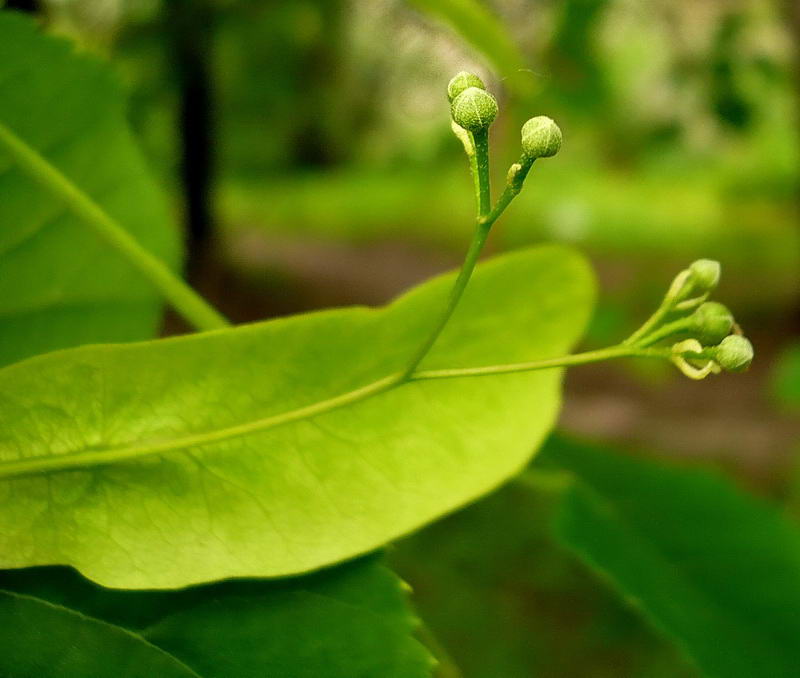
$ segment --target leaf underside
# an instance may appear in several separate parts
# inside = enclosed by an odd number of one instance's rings
[[[741,492],[724,479],[710,473],[675,468],[565,439],[554,439],[537,462],[551,463],[574,474],[578,481],[567,491],[557,526],[559,538],[589,566],[607,580],[658,629],[677,644],[706,675],[721,678],[788,678],[800,675],[800,531],[771,507]]]
[[[157,329],[162,306],[158,296],[140,274],[92,233],[88,226],[70,212],[63,200],[23,170],[7,147],[0,141],[0,365],[59,348],[94,342],[150,339]],[[170,222],[163,199],[146,172],[143,161],[134,144],[125,119],[123,95],[108,67],[87,55],[78,54],[67,41],[41,34],[33,21],[14,12],[0,11],[0,123],[57,169],[128,230],[141,244],[174,267],[178,262],[179,242],[177,230]]]
[[[217,584],[175,592],[118,592],[97,587],[66,568],[40,568],[0,573],[0,675],[18,678],[183,678],[318,678],[428,678],[434,662],[413,635],[418,623],[408,608],[400,580],[372,556],[313,576],[277,582],[247,580]]]
[[[294,423],[258,429],[258,422],[355,390],[400,370],[428,332],[453,281],[450,274],[420,286],[382,310],[355,308],[322,312],[231,329],[140,344],[85,347],[47,354],[0,370],[0,568],[68,563],[105,586],[137,588],[169,588],[234,576],[281,576],[309,571],[374,549],[493,489],[524,465],[551,427],[559,409],[561,370],[495,376],[412,382]],[[422,367],[467,367],[564,355],[582,333],[593,299],[593,282],[584,260],[563,247],[543,247],[514,253],[480,266],[457,312]],[[58,466],[90,458],[99,450],[127,458],[77,469]],[[8,478],[8,468],[45,459],[50,471]],[[131,458],[154,443],[161,453]],[[233,435],[243,424],[250,427],[247,434]]]

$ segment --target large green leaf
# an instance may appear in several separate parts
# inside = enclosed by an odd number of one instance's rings
[[[0,573],[0,675],[18,678],[136,678],[262,678],[427,678],[434,662],[413,635],[417,623],[407,606],[400,580],[373,557],[312,576],[278,582],[246,581],[230,582],[176,592],[123,592],[101,589],[64,568],[41,568]]]
[[[415,382],[393,387],[385,377],[400,372],[439,314],[453,279],[449,274],[421,286],[382,310],[355,308],[322,312],[231,329],[140,344],[86,347],[41,356],[0,370],[0,567],[21,567],[39,564],[72,564],[97,582],[120,587],[173,587],[230,576],[278,576],[306,571],[368,551],[494,488],[524,465],[550,428],[558,410],[561,370]],[[593,283],[583,259],[559,246],[516,252],[479,267],[458,311],[423,365],[432,368],[482,365],[560,355],[568,351],[584,328],[593,297]]]
[[[0,365],[53,349],[93,342],[145,339],[155,334],[161,307],[158,297],[141,275],[96,237],[79,218],[71,213],[60,199],[21,168],[0,138],[0,358]],[[120,87],[106,67],[95,59],[76,53],[68,42],[40,34],[32,21],[13,12],[0,11],[0,123],[27,147],[35,151],[123,225],[146,247],[173,266],[178,260],[178,234],[168,218],[163,200],[148,176],[126,124]]]
[[[558,525],[560,538],[590,566],[610,581],[630,604],[642,611],[654,626],[673,639],[706,674],[717,678],[796,677],[800,674],[800,531],[788,523],[775,509],[736,489],[732,484],[711,473],[676,468],[558,439],[540,459],[575,474],[577,480],[567,492]]]

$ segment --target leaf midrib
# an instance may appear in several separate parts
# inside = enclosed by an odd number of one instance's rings
[[[177,438],[124,447],[82,451],[60,455],[38,456],[8,461],[0,461],[0,480],[31,475],[119,463],[211,444],[266,431],[286,424],[314,417],[369,398],[415,381],[434,379],[471,378],[525,372],[542,369],[552,369],[630,354],[629,348],[620,348],[614,357],[610,349],[535,361],[478,367],[415,371],[411,375],[405,370],[394,373],[353,390],[288,411],[205,432]]]
[[[0,462],[0,480],[24,476],[105,465],[140,459],[151,456],[170,453],[193,447],[211,444],[265,431],[282,425],[316,416],[369,398],[408,383],[402,372],[398,372],[337,396],[281,413],[218,429],[174,439],[126,447],[91,450],[61,455],[40,456],[10,461]]]

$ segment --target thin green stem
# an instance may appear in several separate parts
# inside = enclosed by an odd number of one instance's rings
[[[685,318],[681,318],[665,324],[657,328],[648,334],[642,337],[636,342],[636,346],[641,347],[648,347],[668,337],[690,330],[694,327],[694,320],[690,317]]]
[[[472,152],[468,154],[470,165],[470,169],[473,181],[475,195],[476,213],[480,214],[481,204],[481,183],[480,174],[478,168],[478,164],[473,135],[468,132],[472,145]]]
[[[672,309],[674,300],[666,297],[658,308],[645,322],[645,323],[626,339],[623,342],[624,345],[636,345],[638,341],[644,337],[660,324],[667,315]]]
[[[708,291],[695,298],[687,298],[693,290],[691,270],[687,269],[678,274],[672,282],[668,291],[657,310],[649,317],[645,323],[621,343],[625,345],[649,345],[653,342],[648,338],[647,343],[642,344],[642,339],[646,337],[659,327],[659,326],[672,311],[686,312],[692,310],[704,302],[708,296]]]
[[[478,210],[478,220],[474,234],[455,282],[442,311],[427,338],[412,357],[403,373],[403,380],[409,378],[429,352],[452,316],[467,286],[486,241],[493,222],[486,219],[490,211],[491,201],[489,171],[488,130],[471,134],[475,151],[470,157],[470,163],[475,181]]]
[[[490,209],[490,201],[488,151],[488,132],[472,134],[475,153],[469,156],[475,180],[479,214],[475,233],[447,302],[431,333],[412,358],[403,374],[403,380],[411,378],[418,366],[430,351],[454,312],[470,279],[492,226],[519,193],[532,164],[516,165],[509,174],[507,185],[494,207]]]
[[[500,197],[489,213],[484,219],[484,221],[492,224],[498,219],[513,200],[520,193],[523,184],[532,166],[532,162],[527,164],[515,163],[509,171],[506,185],[504,190]]]
[[[229,326],[228,321],[183,281],[171,272],[167,266],[138,243],[125,229],[86,194],[37,152],[0,122],[0,145],[4,146],[31,177],[60,197],[69,209],[93,229],[95,233],[124,257],[155,287],[186,320],[199,330],[212,330]]]
[[[488,215],[491,209],[491,200],[488,135],[488,128],[482,131],[473,133],[473,137],[475,148],[475,158],[478,181],[478,216],[481,217]]]
[[[647,357],[669,358],[672,353],[664,349],[640,349],[633,347],[615,346],[605,349],[535,361],[470,368],[461,368],[420,371],[409,378],[402,372],[395,373],[348,392],[298,408],[243,423],[173,439],[153,441],[127,447],[85,450],[73,453],[24,458],[0,462],[0,479],[27,476],[40,473],[50,473],[112,464],[178,452],[194,447],[205,446],[259,433],[291,423],[311,418],[362,401],[404,385],[410,381],[477,377],[525,372],[592,363],[615,358],[640,356]]]
[[[489,233],[492,224],[477,223],[474,235],[457,278],[451,290],[445,306],[427,338],[413,356],[403,374],[404,379],[409,378],[428,353],[449,321],[458,304],[469,281]]]
[[[413,381],[452,378],[487,376],[525,372],[561,367],[589,364],[622,357],[647,357],[666,358],[670,355],[669,351],[658,349],[641,349],[633,347],[619,345],[608,348],[542,360],[468,368],[458,368],[431,370],[423,370],[415,372],[408,380]]]
[[[484,221],[493,224],[505,210],[517,195],[520,191],[509,184],[507,184],[503,192],[498,200],[487,216],[484,219]]]

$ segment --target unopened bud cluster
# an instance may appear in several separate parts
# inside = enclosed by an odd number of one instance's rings
[[[487,91],[483,82],[477,75],[463,71],[452,78],[447,87],[447,95],[450,102],[452,121],[460,128],[472,134],[484,134],[498,115],[498,104],[494,96]],[[520,160],[512,166],[512,171],[509,175],[511,180],[512,174],[518,191],[534,160],[553,156],[561,149],[562,137],[561,129],[550,117],[538,116],[527,121],[523,126],[521,132],[521,151]]]
[[[668,358],[687,376],[696,380],[720,371],[739,372],[748,368],[753,358],[753,348],[749,340],[742,336],[731,312],[722,304],[708,299],[720,280],[720,266],[718,262],[700,258],[676,276],[658,309],[645,323],[620,345],[630,350],[629,354]],[[481,229],[489,229],[521,189],[535,160],[555,156],[562,146],[562,133],[558,125],[548,116],[537,116],[530,119],[521,127],[520,158],[508,169],[505,189],[493,207],[491,203],[488,131],[499,112],[497,101],[477,75],[462,70],[447,85],[447,96],[450,106],[453,132],[462,143],[470,160],[475,181],[478,210],[478,223]]]
[[[647,347],[659,342],[681,340],[671,346],[672,360],[684,374],[696,380],[720,371],[741,372],[748,368],[753,358],[753,348],[751,342],[740,333],[730,310],[722,304],[707,299],[717,286],[720,278],[720,265],[717,261],[702,259],[693,263],[675,278],[659,310],[655,315],[657,322],[647,327],[647,332],[634,334],[632,344]]]

